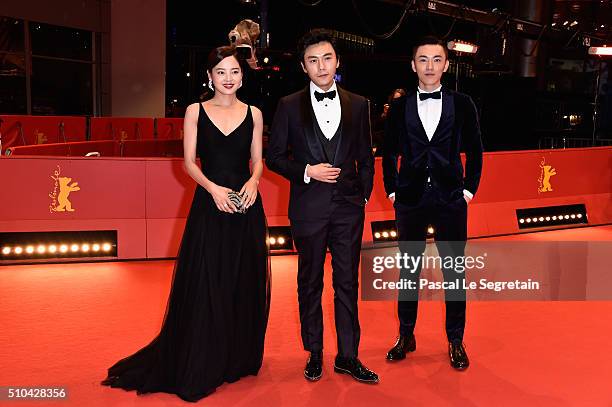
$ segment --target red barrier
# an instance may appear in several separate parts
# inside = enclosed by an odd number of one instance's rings
[[[5,152],[6,155],[29,155],[44,156],[70,156],[69,152],[68,143],[51,143],[53,144],[32,145],[9,147]]]
[[[90,120],[90,140],[114,140],[118,141],[131,140],[154,139],[154,120],[151,118],[123,118],[101,117],[92,117]]]
[[[120,258],[150,258],[173,257],[176,253],[195,186],[194,181],[184,172],[182,158],[105,158],[93,159],[57,157],[3,157],[0,161],[0,174],[11,174],[3,179],[0,231],[84,230],[107,229],[118,230]],[[574,204],[585,204],[589,225],[612,224],[612,147],[578,149],[485,153],[482,182],[474,200],[469,205],[469,237],[478,237],[520,233],[515,209]],[[288,225],[287,212],[289,182],[266,169],[259,186],[269,226]],[[370,222],[378,220],[392,220],[394,216],[392,205],[386,197],[382,184],[381,160],[376,159],[374,191],[366,207],[366,222],[363,238],[365,242],[372,241]],[[54,212],[62,186],[55,183],[61,178],[69,178],[68,185],[77,181],[80,189],[67,196],[75,212]]]
[[[10,147],[6,150],[6,155],[19,155],[42,156],[85,156],[89,153],[97,152],[102,156],[119,156],[120,150],[119,142],[109,140],[107,141],[87,141],[67,143],[59,143],[39,145]]]
[[[121,157],[179,157],[183,156],[183,144],[182,140],[126,140],[121,143]]]
[[[183,118],[155,118],[156,128],[156,139],[183,139]]]
[[[86,117],[62,116],[38,116],[16,115],[0,115],[0,132],[2,135],[2,145],[4,149],[14,146],[33,145],[77,141],[84,141],[86,138]]]

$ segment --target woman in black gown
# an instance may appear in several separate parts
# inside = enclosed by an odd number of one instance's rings
[[[187,108],[184,124],[184,154],[186,171],[198,184],[196,189],[175,267],[172,286],[163,323],[159,334],[149,345],[112,366],[102,384],[142,393],[159,392],[173,393],[188,401],[196,401],[211,393],[224,382],[233,382],[247,375],[257,375],[262,363],[264,342],[269,310],[270,278],[266,220],[257,187],[262,173],[262,114],[257,108],[246,105],[237,99],[236,91],[242,84],[242,69],[233,47],[219,47],[210,54],[207,64],[210,85],[216,93],[208,102],[192,104]],[[227,196],[230,191],[239,192],[248,209],[242,214]],[[196,163],[196,151],[201,159],[201,170]]]

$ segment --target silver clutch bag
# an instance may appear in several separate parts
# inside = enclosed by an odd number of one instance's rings
[[[233,191],[228,192],[228,194],[230,200],[234,205],[237,209],[238,213],[242,213],[242,214],[246,213],[247,209],[248,209],[245,205],[245,203],[243,199],[243,196],[239,194],[240,193]]]

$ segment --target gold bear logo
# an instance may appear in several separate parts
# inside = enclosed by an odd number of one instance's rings
[[[58,205],[54,211],[61,212],[65,211],[72,212],[76,211],[72,207],[72,205],[68,197],[70,193],[75,191],[79,191],[80,189],[77,182],[70,183],[73,179],[69,177],[59,177],[59,182],[60,190],[58,196]]]
[[[45,144],[47,141],[47,139],[44,133],[40,132],[37,128],[34,132],[35,137],[36,135],[37,144]]]
[[[541,174],[539,180],[539,185],[538,192],[542,193],[545,192],[549,192],[553,191],[551,183],[551,177],[557,174],[555,169],[550,165],[546,165],[544,158],[540,165],[541,170]]]

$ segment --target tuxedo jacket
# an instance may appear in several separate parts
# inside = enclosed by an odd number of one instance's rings
[[[347,201],[363,207],[373,190],[374,160],[372,152],[368,101],[363,97],[337,87],[337,95],[340,99],[341,111],[341,130],[334,136],[339,138],[332,166],[342,169],[336,183],[324,183],[311,178],[309,183],[304,182],[306,164],[313,165],[328,162],[324,151],[324,147],[315,130],[316,118],[312,107],[309,87],[280,99],[273,122],[266,159],[266,164],[269,169],[281,175],[290,181],[290,197],[288,215],[291,220],[323,219],[330,217],[330,204],[333,196],[340,196]]]
[[[423,194],[428,177],[432,185],[438,192],[442,200],[448,202],[463,197],[463,188],[475,195],[478,188],[482,169],[482,156],[483,150],[478,115],[475,106],[470,96],[442,87],[442,110],[439,123],[430,142],[418,114],[416,90],[395,100],[390,107],[385,128],[383,159],[383,177],[386,194],[396,193],[395,199],[403,204],[413,205],[418,203]],[[466,154],[466,165],[464,170],[460,155],[463,150]],[[397,167],[398,156],[401,156],[399,173]]]

